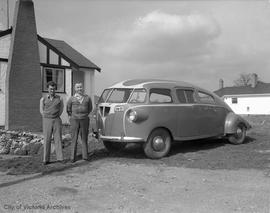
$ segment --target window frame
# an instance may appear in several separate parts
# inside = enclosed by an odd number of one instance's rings
[[[148,99],[149,97],[149,103],[152,104],[170,104],[174,103],[174,101],[172,93],[172,89],[168,88],[153,88],[155,87],[149,89],[149,94]],[[168,90],[169,92],[169,93],[171,100],[170,102],[155,102],[151,101],[151,94],[152,94],[151,90]],[[157,92],[156,94],[158,94]]]
[[[133,89],[132,93],[131,93],[129,98],[127,102],[128,103],[135,104],[139,104],[146,103],[147,97],[147,90],[144,88],[136,88],[134,89]],[[131,102],[131,99],[134,93],[138,91],[143,91],[145,94],[144,101],[142,102]]]
[[[56,90],[55,93],[66,93],[66,75],[65,68],[60,67],[48,66],[43,66],[42,69],[42,92],[47,93],[48,93],[48,90],[45,84],[45,75],[46,69],[51,69],[52,71],[52,72],[56,70],[62,70],[63,72],[63,91]]]
[[[216,105],[216,101],[213,95],[210,94],[204,91],[198,90],[197,92],[197,96],[199,103],[203,104]],[[211,102],[207,102],[207,103],[201,100],[201,96],[200,98],[199,93],[200,93],[204,94],[212,98],[213,102],[209,103]]]
[[[196,94],[194,88],[184,88],[178,87],[176,88],[175,89],[175,94],[177,99],[180,104],[193,104],[197,103],[196,98]],[[177,90],[178,92],[178,90],[182,90],[184,93],[186,103],[185,101],[185,103],[181,102],[178,96]],[[193,94],[193,102],[189,102],[189,101],[186,91],[191,91]]]
[[[110,93],[114,90],[111,88],[108,88],[104,89],[100,97],[99,96],[98,104],[102,103],[106,103],[107,100],[110,95]],[[107,96],[106,94],[105,100],[101,101],[101,99],[102,99],[104,94],[106,93],[104,92],[107,92],[108,90]]]
[[[133,91],[133,88],[113,88],[107,97],[106,102],[107,103],[117,103],[119,104],[124,103],[128,103],[128,102]],[[130,92],[129,96],[125,102],[124,101],[120,102],[116,102],[115,100],[111,101],[110,99],[112,96],[113,94],[114,96],[114,92],[118,90],[119,91],[131,90],[130,91]]]
[[[234,104],[238,104],[238,98],[236,97],[232,97],[231,99],[231,103]]]

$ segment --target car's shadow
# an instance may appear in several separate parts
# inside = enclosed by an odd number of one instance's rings
[[[24,158],[17,158],[6,160],[1,160],[1,165],[0,170],[6,171],[7,168],[10,171],[6,174],[12,175],[16,175],[33,174],[35,175],[27,178],[20,178],[13,181],[10,181],[0,184],[0,188],[7,187],[11,185],[16,184],[29,180],[43,177],[43,176],[65,172],[73,168],[86,166],[91,165],[92,162],[108,158],[110,160],[114,160],[127,163],[122,159],[129,159],[128,162],[133,162],[157,164],[168,161],[173,156],[177,159],[179,154],[181,157],[178,159],[183,159],[182,158],[182,154],[192,153],[202,151],[208,151],[224,146],[235,146],[230,144],[224,139],[203,139],[205,140],[200,140],[181,142],[174,142],[172,145],[171,150],[167,156],[160,160],[152,160],[146,157],[140,144],[130,144],[125,148],[117,152],[110,152],[101,146],[93,150],[89,155],[89,161],[81,161],[82,156],[80,155],[76,156],[78,161],[75,164],[68,161],[65,163],[53,163],[48,166],[43,166],[41,161],[42,156],[38,155],[30,157]],[[245,143],[240,146],[256,141],[253,137],[247,137]],[[142,159],[144,161],[139,161]],[[6,165],[4,168],[4,163]]]
[[[174,141],[172,144],[170,152],[169,152],[167,157],[175,155],[188,153],[191,152],[205,151],[213,149],[224,146],[236,146],[232,144],[231,144],[225,139],[219,139],[207,138],[209,139],[204,139],[188,141],[178,142],[180,141]],[[106,157],[119,158],[140,159],[147,159],[143,151],[142,145],[140,144],[128,144],[125,148],[116,152],[110,152],[105,149],[106,148],[101,148],[97,150],[96,149],[92,158],[97,159],[105,158]],[[245,142],[245,143],[239,145],[244,145],[252,142],[256,140],[255,139],[251,137],[247,136]]]

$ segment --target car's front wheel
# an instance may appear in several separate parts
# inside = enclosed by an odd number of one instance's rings
[[[120,150],[124,149],[127,144],[128,143],[122,142],[115,142],[107,141],[103,141],[103,143],[105,147],[108,151],[115,152],[120,151]]]
[[[246,127],[242,124],[238,124],[236,131],[236,132],[228,137],[229,142],[236,145],[241,144],[245,141],[246,135]]]
[[[166,129],[160,128],[156,129],[155,129],[149,136],[146,143],[144,144],[143,148],[145,153],[147,157],[154,159],[158,159],[163,157],[167,155],[170,150],[171,144],[172,139],[169,133]]]

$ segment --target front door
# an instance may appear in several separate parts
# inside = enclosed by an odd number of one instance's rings
[[[0,62],[0,126],[4,126],[5,124],[5,84],[6,76],[7,66],[7,62]]]

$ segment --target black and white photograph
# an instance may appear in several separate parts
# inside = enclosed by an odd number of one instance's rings
[[[270,0],[57,0],[0,0],[0,213],[88,213],[270,213]]]

